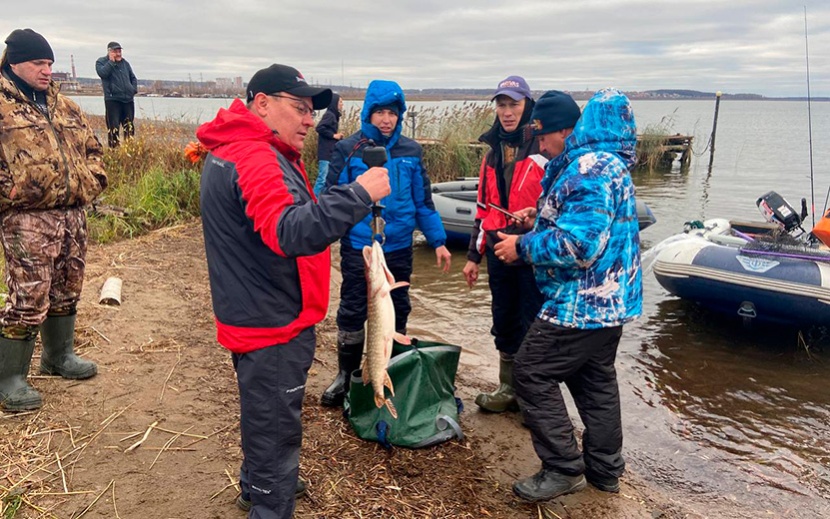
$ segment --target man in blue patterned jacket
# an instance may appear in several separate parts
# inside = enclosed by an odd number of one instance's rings
[[[636,126],[629,100],[619,90],[605,89],[594,94],[573,129],[551,131],[567,101],[562,92],[549,92],[540,98],[531,117],[542,153],[552,158],[547,166],[537,210],[524,210],[527,220],[535,216],[532,232],[522,235],[505,235],[494,251],[506,262],[521,258],[535,267],[535,279],[546,300],[516,356],[514,374],[518,401],[543,468],[536,474],[516,482],[512,488],[519,497],[531,501],[542,501],[583,489],[587,481],[602,491],[617,492],[625,465],[622,455],[622,431],[619,393],[614,363],[623,325],[639,316],[642,310],[642,288],[638,226],[633,183],[629,173],[635,162]],[[578,447],[559,383],[564,382],[572,395],[585,427],[582,453]]]

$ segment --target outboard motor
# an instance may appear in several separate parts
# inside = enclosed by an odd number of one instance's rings
[[[799,228],[803,218],[783,197],[774,191],[771,191],[757,199],[756,204],[762,214],[767,221],[779,225],[784,231],[789,232]]]

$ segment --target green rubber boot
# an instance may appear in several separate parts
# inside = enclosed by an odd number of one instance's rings
[[[0,337],[0,403],[5,410],[11,412],[18,412],[36,409],[42,407],[42,399],[39,393],[26,382],[34,349],[34,338],[27,340],[17,340]]]
[[[501,413],[507,411],[518,411],[519,407],[516,400],[515,391],[513,384],[513,355],[502,353],[500,352],[499,386],[494,392],[488,393],[481,393],[477,395],[475,402],[482,410],[494,413]]]
[[[74,341],[76,314],[64,316],[48,316],[41,326],[41,338],[43,346],[40,369],[41,373],[52,375],[59,375],[68,379],[87,379],[97,375],[97,366],[94,362],[82,359],[74,353]]]

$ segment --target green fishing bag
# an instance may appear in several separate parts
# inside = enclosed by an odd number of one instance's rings
[[[391,398],[399,417],[393,418],[386,407],[376,408],[371,384],[363,385],[361,369],[353,372],[348,393],[345,402],[345,413],[356,433],[362,439],[379,442],[388,449],[392,445],[414,448],[426,447],[455,438],[463,439],[463,433],[458,423],[458,416],[462,409],[461,401],[455,397],[455,381],[461,350],[458,346],[413,339],[411,347],[395,343],[387,370],[395,390],[395,396]],[[391,396],[387,388],[386,395]]]

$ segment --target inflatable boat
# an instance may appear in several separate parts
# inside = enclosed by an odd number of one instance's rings
[[[830,323],[830,252],[817,248],[806,241],[799,241],[785,234],[776,236],[777,226],[765,223],[751,224],[734,222],[724,219],[711,219],[679,235],[668,238],[654,247],[653,271],[658,283],[673,295],[696,302],[715,311],[740,317],[746,325],[755,320],[794,326]]]
[[[432,198],[435,206],[441,217],[449,241],[457,243],[466,243],[469,239],[473,228],[476,209],[478,186],[478,177],[454,181],[432,184]],[[643,202],[637,201],[637,211],[640,231],[656,222],[656,219],[648,206]]]

